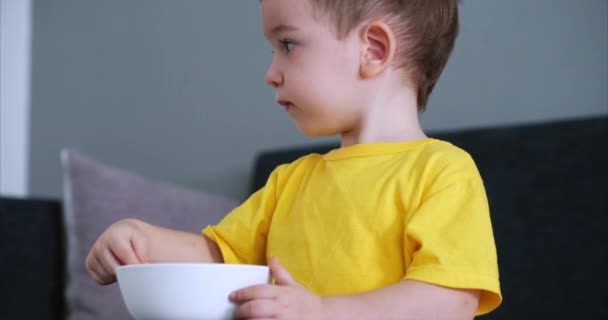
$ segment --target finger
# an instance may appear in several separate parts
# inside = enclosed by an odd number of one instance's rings
[[[102,284],[109,284],[113,282],[113,278],[111,274],[109,273],[101,259],[96,255],[95,257],[96,265],[97,265],[96,269],[99,276],[103,282]]]
[[[117,243],[110,246],[111,251],[118,259],[122,264],[126,265],[135,264],[139,264],[140,262],[130,241],[121,241]]]
[[[92,275],[94,271],[92,266],[93,264],[94,259],[93,256],[93,248],[88,254],[86,259],[85,262],[85,268],[88,273]]]
[[[135,237],[135,236],[130,239],[130,245],[134,252],[136,257],[140,264],[141,263],[148,263],[150,260],[147,253],[147,247],[145,242],[142,237]]]
[[[256,285],[237,290],[231,293],[229,297],[231,301],[236,302],[242,302],[251,300],[262,299],[275,299],[278,295],[278,287],[271,285]]]
[[[110,277],[109,281],[115,282],[116,280],[116,268],[121,265],[121,264],[113,253],[108,249],[104,250],[103,257],[101,260],[102,265]]]
[[[238,319],[249,319],[270,318],[274,318],[279,312],[279,307],[278,303],[274,300],[264,299],[256,300],[249,301],[240,305],[236,308],[234,313],[234,317]]]
[[[98,276],[96,272],[92,271],[94,272],[90,272],[90,275],[96,283],[101,285],[104,284],[103,280]]]
[[[87,257],[86,263],[85,267],[90,276],[91,276],[96,283],[101,284],[103,283],[103,281],[98,274],[98,273],[97,269],[100,268],[96,265],[96,261],[89,253],[89,257]]]
[[[99,262],[99,261],[95,255],[91,255],[89,259],[87,260],[87,264],[86,266],[89,273],[94,280],[99,284],[103,285],[107,284],[107,282],[104,275],[105,271]]]
[[[290,274],[279,262],[275,257],[271,257],[269,261],[269,266],[272,275],[275,280],[275,283],[279,285],[299,285],[293,278]]]

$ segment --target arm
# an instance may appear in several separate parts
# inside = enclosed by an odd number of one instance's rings
[[[479,301],[479,290],[472,290],[452,289],[412,280],[405,280],[393,285],[365,293],[345,296],[330,296],[322,298],[314,294],[297,283],[288,272],[275,258],[270,258],[269,265],[276,285],[257,285],[237,290],[230,295],[230,299],[238,305],[234,315],[239,319],[281,319],[340,320],[344,319],[353,320],[383,319],[390,320],[458,320],[473,319],[476,313]]]
[[[133,222],[138,224],[142,231],[145,232],[150,244],[148,249],[149,259],[147,262],[152,263],[175,262],[199,262],[220,263],[224,262],[219,248],[215,242],[202,235],[165,228],[159,226],[148,224],[142,221],[137,220]]]
[[[102,233],[92,247],[86,260],[86,269],[94,280],[100,284],[109,284],[116,281],[116,267],[123,265],[146,263],[179,262],[223,262],[222,255],[217,245],[206,237],[196,234],[169,229],[149,224],[137,219],[125,219],[115,223]]]
[[[479,300],[479,290],[464,290],[447,288],[413,280],[406,280],[399,283],[383,288],[362,294],[346,296],[331,296],[323,299],[323,310],[324,319],[332,319],[336,320],[345,319],[353,320],[360,319],[446,319],[455,320],[474,319]]]

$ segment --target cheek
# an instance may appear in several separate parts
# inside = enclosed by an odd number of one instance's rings
[[[334,106],[340,103],[340,97],[344,95],[344,91],[347,87],[341,79],[336,75],[336,71],[328,68],[320,68],[317,70],[310,69],[305,71],[309,76],[305,76],[303,71],[290,85],[297,89],[294,93],[294,98],[306,105],[307,109],[324,109],[328,106]]]
[[[304,98],[323,100],[330,99],[336,99],[340,97],[349,96],[353,94],[353,89],[356,85],[357,70],[349,60],[328,56],[324,58],[320,58],[312,63],[303,64],[303,67],[291,74],[292,84],[301,89],[299,93],[306,96],[302,97]]]
[[[358,100],[361,95],[357,92],[358,82],[358,59],[355,47],[338,42],[333,42],[314,47],[307,47],[306,51],[294,52],[292,68],[285,75],[286,88],[294,100],[311,112],[324,114],[336,112],[341,113],[345,108],[352,107]]]

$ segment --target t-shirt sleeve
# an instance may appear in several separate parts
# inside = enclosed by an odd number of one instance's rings
[[[463,289],[479,289],[481,293],[477,314],[484,314],[496,308],[502,299],[500,290],[496,250],[486,195],[481,177],[467,176],[466,178],[450,180],[448,184],[438,185],[429,189],[427,195],[406,225],[404,237],[406,242],[404,255],[407,267],[404,279],[416,280],[447,287]]]
[[[280,173],[284,165],[276,168],[271,174],[265,186],[252,195],[241,205],[226,215],[220,223],[214,226],[208,226],[203,229],[202,233],[216,243],[220,249],[225,263],[266,265],[266,257],[267,237],[272,216],[276,205],[277,197],[278,181]]]

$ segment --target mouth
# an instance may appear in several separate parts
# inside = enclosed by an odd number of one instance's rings
[[[294,106],[292,103],[286,100],[282,100],[281,99],[277,100],[278,103],[279,104],[284,107],[285,110],[288,111],[292,110]]]

